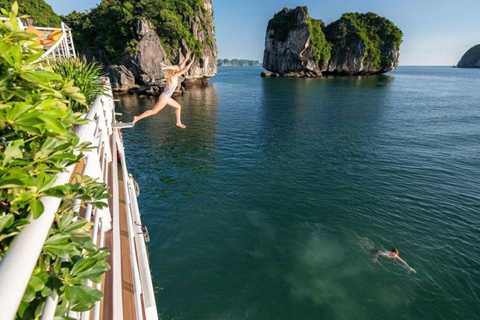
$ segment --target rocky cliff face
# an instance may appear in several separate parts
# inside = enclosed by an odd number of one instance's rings
[[[170,60],[160,41],[157,33],[152,23],[146,20],[138,20],[135,29],[135,33],[138,41],[132,54],[125,54],[121,59],[119,64],[111,65],[107,70],[111,79],[113,91],[126,91],[132,89],[139,89],[140,93],[146,92],[153,94],[158,94],[165,85],[164,77],[162,71],[161,64],[169,65],[176,64],[185,60],[187,53],[193,51],[183,39],[178,47],[172,49],[172,59]],[[213,9],[212,11],[213,0],[204,0],[204,6],[205,10],[200,10],[197,15],[191,16],[186,18],[193,36],[205,44],[201,57],[197,56],[195,61],[185,78],[185,83],[192,84],[200,84],[208,82],[208,79],[217,73],[217,49],[213,26]]]
[[[480,68],[480,44],[469,49],[463,56],[457,65],[457,67],[462,68]]]
[[[394,70],[398,66],[399,46],[401,42],[401,31],[389,21],[372,13],[364,14],[345,14],[338,20],[325,27],[320,20],[311,19],[308,14],[307,7],[298,7],[294,10],[285,8],[274,16],[268,25],[266,35],[263,67],[268,70],[284,76],[305,77],[314,77],[326,74],[350,75],[359,74],[378,74]]]
[[[266,33],[263,66],[267,70],[287,76],[317,76],[321,75],[321,70],[317,63],[313,60],[311,52],[312,48],[310,44],[310,32],[308,26],[309,15],[306,7],[298,7],[292,10],[285,8],[274,16],[269,22]]]
[[[125,91],[129,89],[147,84],[163,78],[161,63],[170,64],[167,55],[160,42],[151,22],[143,20],[138,20],[135,31],[138,39],[137,49],[133,55],[125,55],[121,60],[120,65],[111,65],[107,70],[110,76],[112,84],[112,88],[117,91]]]

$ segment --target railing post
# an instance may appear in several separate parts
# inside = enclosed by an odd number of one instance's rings
[[[112,246],[113,248],[111,253],[112,257],[112,292],[113,296],[112,303],[112,318],[116,320],[123,320],[123,306],[122,283],[121,256],[120,218],[119,213],[119,193],[117,181],[118,181],[118,169],[117,162],[115,159],[112,163],[112,172],[111,176],[114,183],[112,183],[112,202],[113,206],[112,211],[113,215],[112,224],[113,228],[112,241]],[[113,137],[113,153],[117,154],[117,130],[114,130]]]

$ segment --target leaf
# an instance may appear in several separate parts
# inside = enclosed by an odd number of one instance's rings
[[[8,214],[4,216],[0,216],[0,233],[9,228],[13,225],[14,219],[14,215],[12,214]]]
[[[56,133],[60,134],[64,134],[66,131],[65,127],[63,126],[61,122],[54,118],[49,116],[39,116],[39,119],[43,120],[47,125],[49,129]]]
[[[24,147],[24,141],[19,139],[14,141],[8,145],[4,152],[5,157],[3,162],[3,166],[5,166],[14,159],[19,158],[21,158],[23,155],[22,151],[20,147]]]
[[[28,285],[24,294],[22,298],[22,301],[28,302],[32,301],[35,297],[35,292],[32,286]]]
[[[61,76],[58,75],[52,72],[40,70],[36,70],[31,72],[27,72],[22,75],[22,78],[28,81],[43,84],[48,84],[50,81],[55,80],[61,80]],[[11,64],[13,65],[13,60]]]
[[[81,312],[86,311],[92,308],[96,302],[102,300],[103,296],[102,292],[96,289],[84,285],[78,286],[71,286],[67,285],[65,288],[65,297],[70,301],[70,305],[72,306],[71,311]]]
[[[14,61],[16,65],[19,65],[22,61],[22,56],[23,56],[21,51],[21,47],[19,46],[13,46],[10,51]]]
[[[70,237],[67,235],[61,235],[57,234],[49,238],[45,243],[43,250],[53,256],[62,257],[68,256],[68,255],[77,253],[77,249],[69,240]]]
[[[12,4],[11,11],[15,17],[18,15],[18,4],[16,1]]]
[[[30,204],[30,209],[33,215],[33,218],[36,219],[44,212],[44,206],[42,202],[38,199],[33,199]]]
[[[35,292],[40,291],[44,288],[45,284],[43,280],[36,276],[32,276],[30,279],[29,283],[28,285],[32,287]]]

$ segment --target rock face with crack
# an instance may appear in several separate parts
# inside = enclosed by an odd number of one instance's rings
[[[265,69],[285,77],[317,77],[326,74],[351,75],[366,74],[379,74],[394,70],[398,66],[399,50],[402,39],[402,31],[390,21],[373,13],[362,14],[358,13],[346,13],[338,20],[326,26],[321,20],[314,19],[309,16],[307,7],[298,7],[294,9],[285,8],[276,14],[269,22],[266,33],[263,65]]]

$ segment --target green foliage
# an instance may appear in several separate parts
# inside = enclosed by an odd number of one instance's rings
[[[365,14],[359,13],[344,13],[340,19],[326,27],[325,31],[327,38],[334,46],[342,42],[351,43],[358,39],[362,40],[365,46],[365,54],[364,63],[368,62],[372,62],[375,67],[379,68],[383,66],[387,66],[391,64],[391,59],[385,56],[382,52],[384,48],[399,48],[403,36],[402,31],[389,20],[385,18],[381,17],[374,13],[369,12]]]
[[[324,23],[320,20],[309,18],[308,22],[308,26],[311,37],[312,55],[314,61],[318,64],[326,64],[330,60],[331,54],[331,44],[326,41],[325,35],[322,29]]]
[[[312,55],[312,59],[318,64],[321,69],[325,67],[331,58],[332,52],[349,51],[356,49],[358,43],[361,51],[357,53],[364,56],[364,64],[372,63],[378,70],[382,67],[388,68],[393,63],[392,59],[388,56],[387,52],[398,49],[402,41],[402,31],[390,21],[373,13],[346,13],[338,20],[325,27],[322,21],[309,17],[307,7],[298,7],[295,9],[289,9],[285,8],[276,14],[269,22],[267,29],[270,33],[269,37],[274,40],[280,42],[286,41],[289,33],[299,28],[307,26],[310,34],[310,42]],[[353,44],[356,48],[351,48]]]
[[[74,95],[80,92],[86,97],[86,105],[78,102],[70,97],[69,100],[71,107],[74,111],[86,113],[87,107],[93,103],[97,96],[106,93],[105,87],[101,84],[100,79],[104,74],[100,65],[94,62],[88,63],[85,58],[77,59],[71,58],[67,60],[57,61],[52,62],[51,66],[54,72],[60,75],[65,79],[74,81],[74,85],[78,88],[70,89],[70,93]]]
[[[203,0],[103,0],[99,5],[88,13],[79,13],[75,11],[64,17],[65,22],[72,28],[79,49],[83,52],[98,52],[99,49],[104,51],[105,57],[109,62],[117,62],[126,52],[133,53],[136,42],[131,40],[138,38],[134,31],[138,19],[150,20],[155,28],[162,44],[168,55],[172,59],[172,48],[178,47],[183,40],[197,56],[201,57],[206,44],[210,44],[212,40],[206,32],[207,28],[213,28],[212,23],[205,22],[201,24],[201,28],[206,38],[203,42],[195,38],[190,27],[189,19],[197,15],[205,13]]]
[[[19,9],[19,15],[26,15],[34,19],[34,26],[53,27],[60,27],[61,21],[60,17],[54,13],[52,7],[43,0],[22,0],[18,3]],[[16,0],[0,0],[0,8],[10,8]]]
[[[17,313],[17,319],[38,319],[41,315],[46,298],[55,290],[59,296],[59,305],[55,315],[62,317],[70,310],[87,310],[101,298],[101,292],[86,285],[88,280],[98,282],[100,277],[109,267],[105,261],[108,253],[96,248],[89,233],[90,224],[71,210],[76,199],[101,208],[107,205],[102,201],[108,197],[105,186],[87,176],[75,175],[75,183],[53,187],[57,174],[64,171],[67,166],[77,163],[82,157],[82,152],[90,149],[88,144],[81,144],[72,129],[74,125],[83,124],[82,115],[71,109],[71,102],[86,106],[85,97],[79,88],[73,86],[74,80],[65,79],[48,68],[42,69],[37,61],[44,52],[43,47],[35,43],[35,36],[19,29],[16,20],[18,7],[15,2],[10,13],[2,9],[2,15],[9,16],[9,20],[0,23],[0,220],[0,261],[8,250],[12,240],[29,222],[29,217],[36,219],[45,211],[40,197],[51,196],[63,198],[50,231]]]
[[[274,30],[274,33],[270,37],[276,41],[282,42],[286,41],[288,36],[289,32],[299,27],[297,19],[297,14],[296,9],[283,8],[281,11],[274,15],[274,18],[270,20],[268,25],[267,30]],[[297,7],[305,12],[308,16],[308,11],[307,7]]]

